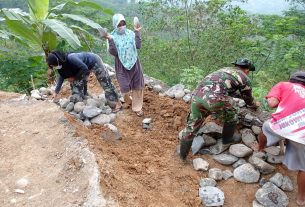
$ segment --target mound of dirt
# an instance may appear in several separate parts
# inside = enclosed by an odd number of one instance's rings
[[[97,157],[98,164],[100,168],[101,178],[101,186],[106,195],[111,197],[117,201],[120,205],[125,207],[144,206],[156,206],[160,207],[164,206],[202,206],[198,194],[199,182],[201,178],[208,177],[208,173],[196,171],[193,169],[191,161],[196,157],[202,157],[210,163],[210,168],[216,167],[224,170],[233,168],[218,164],[208,155],[188,156],[188,164],[182,163],[176,153],[176,149],[179,142],[177,138],[179,133],[184,127],[189,105],[180,100],[176,100],[161,96],[146,87],[144,94],[144,117],[137,117],[130,109],[126,109],[118,113],[115,124],[123,135],[123,139],[119,141],[111,136],[111,132],[103,127],[95,125],[87,128],[77,122],[71,117],[69,119],[74,126],[76,126],[77,135],[82,136],[87,138],[93,151]],[[247,184],[241,183],[233,179],[229,179],[218,182],[218,186],[225,194],[225,206],[252,206],[256,191],[260,188],[258,184]],[[296,183],[295,176],[292,172],[286,170],[283,165],[277,165],[277,171],[294,179],[294,184]],[[89,92],[100,92],[100,85],[92,78],[89,85]],[[142,120],[145,118],[152,118],[152,126],[150,130],[142,129]],[[290,206],[295,206],[294,202],[296,194],[296,190],[287,194],[290,199]]]

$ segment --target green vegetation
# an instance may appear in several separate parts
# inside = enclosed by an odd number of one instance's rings
[[[96,28],[99,24],[111,31],[112,29],[111,12],[105,8],[110,8],[114,12],[121,12],[126,16],[128,28],[132,28],[132,17],[137,15],[144,26],[142,34],[142,48],[140,52],[140,59],[146,74],[162,80],[171,85],[181,82],[193,89],[201,78],[211,72],[225,66],[230,66],[231,62],[240,57],[247,57],[255,62],[257,70],[251,76],[254,87],[254,93],[257,98],[262,99],[269,89],[277,82],[288,79],[291,72],[298,70],[304,70],[305,64],[305,2],[301,0],[289,1],[299,4],[280,16],[276,15],[251,15],[237,7],[232,6],[228,0],[193,1],[181,0],[174,1],[168,0],[141,1],[137,4],[133,3],[127,4],[125,0],[117,1],[96,0],[84,3],[74,3],[70,1],[50,1],[52,7],[59,8],[54,10],[50,9],[45,10],[43,17],[52,21],[58,21],[66,27],[71,29],[71,35],[65,36],[61,35],[60,31],[51,26],[47,20],[38,21],[44,25],[44,32],[52,32],[51,37],[56,37],[56,41],[46,41],[43,35],[30,41],[13,35],[10,24],[0,24],[3,32],[0,33],[1,43],[0,89],[19,91],[30,87],[30,74],[34,75],[35,81],[45,85],[47,68],[42,61],[34,62],[30,57],[40,55],[54,48],[66,51],[92,51],[101,55],[105,62],[112,63],[112,57],[107,54],[105,41],[98,36]],[[41,49],[30,47],[37,39]],[[24,4],[17,4],[23,11],[28,11]],[[8,1],[0,1],[0,6],[11,7],[3,4]],[[2,12],[2,15],[6,20],[10,18]],[[35,35],[35,28],[29,28]],[[63,3],[69,6],[57,6]],[[72,43],[71,36],[75,37]]]

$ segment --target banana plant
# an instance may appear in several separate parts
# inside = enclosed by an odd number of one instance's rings
[[[49,8],[49,0],[27,0],[27,4],[29,8],[29,13],[23,11],[19,9],[8,9],[4,8],[0,10],[10,31],[0,31],[0,38],[9,36],[9,37],[25,44],[33,48],[41,48],[47,56],[50,51],[56,48],[59,38],[64,39],[73,49],[77,49],[81,47],[81,43],[77,35],[72,30],[78,27],[72,25],[70,27],[61,20],[62,17],[72,19],[95,29],[103,28],[99,24],[85,17],[74,14],[61,14],[64,7],[69,6],[84,7],[84,6],[99,10],[107,14],[112,14],[111,10],[104,8],[98,4],[90,1],[85,1],[75,2],[71,0],[65,3],[58,5],[53,8]]]

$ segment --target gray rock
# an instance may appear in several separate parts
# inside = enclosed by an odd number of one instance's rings
[[[242,140],[245,145],[249,147],[251,147],[252,146],[255,141],[256,143],[256,138],[251,129],[245,129],[241,131],[242,135]]]
[[[187,94],[191,93],[191,90],[187,89],[184,89],[184,92]]]
[[[218,139],[216,144],[209,147],[209,149],[210,153],[216,155],[214,154],[219,154],[227,150],[230,146],[231,145],[225,145],[222,143],[222,139]]]
[[[266,160],[267,156],[266,153],[262,152],[254,152],[252,156],[255,157],[260,158],[262,160]]]
[[[224,198],[224,193],[219,189],[215,187],[209,186],[205,186],[207,187],[203,187],[199,188],[199,197],[201,198],[203,206],[221,206],[224,204],[225,196]]]
[[[210,156],[211,153],[209,149],[201,149],[198,153],[198,154],[205,155],[209,154]]]
[[[105,126],[106,126],[114,133],[116,141],[117,140],[121,140],[122,138],[122,136],[120,132],[117,127],[112,124],[105,124]]]
[[[32,94],[31,92],[31,97],[38,100],[42,99],[41,95],[39,93],[33,92]]]
[[[77,103],[78,102],[82,102],[83,100],[83,98],[78,94],[72,94],[74,95],[70,96],[70,102]]]
[[[215,187],[217,183],[214,179],[210,178],[202,178],[200,181],[200,187],[204,187],[209,186]]]
[[[237,105],[241,108],[245,106],[246,106],[246,104],[244,100],[242,99],[237,98],[233,98],[233,99],[237,104]]]
[[[267,154],[267,162],[274,164],[278,164],[282,163],[284,156],[282,155],[277,155],[279,156],[272,155],[268,153]]]
[[[154,81],[155,80],[153,80],[149,77],[144,76],[144,84],[150,86],[151,86]]]
[[[100,106],[100,102],[94,99],[90,98],[88,100],[87,98],[86,106],[90,106],[97,107],[99,108]]]
[[[220,155],[215,155],[214,154],[213,159],[221,164],[226,165],[230,165],[237,161],[238,159],[238,158],[232,155],[228,154],[218,154]]]
[[[223,174],[222,178],[223,176],[223,180],[226,180],[232,177],[233,177],[233,173],[229,170],[225,170],[221,173]]]
[[[270,181],[267,179],[262,177],[259,181],[259,186],[261,187],[266,183]]]
[[[282,184],[280,188],[285,191],[293,191],[294,189],[292,181],[288,176],[283,176],[283,180]]]
[[[32,93],[36,93],[39,94],[40,93],[38,89],[35,89],[30,92],[32,95]]]
[[[254,168],[250,163],[246,163],[236,168],[233,172],[234,178],[238,181],[245,183],[254,183],[258,182],[260,175],[259,171]]]
[[[254,134],[259,135],[261,132],[262,131],[260,127],[254,125],[252,126],[251,127],[251,128],[254,133]]]
[[[86,116],[84,119],[81,119],[81,115],[76,113],[73,111],[72,112],[68,112],[75,117],[77,119],[81,120],[85,120]]]
[[[215,145],[217,142],[217,140],[210,136],[205,134],[202,135],[202,136],[204,140],[204,146],[207,147],[213,145]]]
[[[65,109],[69,103],[70,101],[68,99],[64,98],[65,99],[60,99],[59,104],[61,108]]]
[[[183,98],[183,100],[184,102],[189,103],[191,101],[192,95],[190,94],[186,94]]]
[[[118,130],[118,129],[115,125],[111,124],[105,124],[105,126],[106,126],[113,132],[117,132]]]
[[[193,161],[193,166],[195,170],[199,171],[199,170],[203,171],[207,171],[209,166],[209,163],[201,158],[195,158]]]
[[[175,95],[178,93],[182,94],[182,92],[184,96],[184,85],[180,84],[178,84],[174,86],[169,89],[165,92],[166,95],[172,98],[175,98]],[[182,95],[181,99],[183,97]]]
[[[252,121],[251,124],[257,126],[262,127],[263,123],[259,118],[255,117]]]
[[[280,173],[276,173],[276,174],[272,176],[269,180],[271,182],[277,186],[277,187],[281,187],[281,186],[283,182],[283,175]]]
[[[42,100],[46,100],[48,97],[48,95],[42,95],[41,99],[42,97]]]
[[[270,146],[272,147],[268,147],[263,150],[269,154],[276,156],[278,156],[280,153],[280,148],[276,146]]]
[[[174,96],[175,96],[175,99],[180,99],[184,97],[185,95],[184,91],[177,91]]]
[[[88,126],[86,127],[91,126],[91,121],[90,123],[89,119],[87,119],[83,122],[84,126]]]
[[[103,114],[101,114],[91,119],[91,123],[94,124],[101,124],[99,125],[107,124],[111,122],[111,119],[109,115]]]
[[[66,111],[69,112],[73,111],[74,107],[74,103],[72,102],[70,102],[66,107]]]
[[[160,85],[154,85],[153,88],[154,91],[158,92],[162,91],[162,86]]]
[[[143,124],[143,129],[150,129],[151,127],[151,125],[149,124]]]
[[[252,116],[249,112],[249,114],[246,114],[244,118],[245,121],[251,123],[254,119],[256,117]]]
[[[223,176],[223,174],[221,170],[217,168],[211,168],[209,171],[208,177],[213,179],[217,181],[220,180],[222,180]]]
[[[252,207],[264,207],[264,206],[260,204],[257,200],[254,200],[252,203]]]
[[[265,174],[269,174],[273,172],[274,172],[275,168],[275,167],[262,160],[259,158],[252,156],[251,156],[248,161],[257,169],[261,172],[259,173]]]
[[[98,94],[98,99],[99,99],[104,103],[108,102],[107,101],[107,100],[104,93],[103,93],[99,95]]]
[[[251,155],[253,151],[248,147],[242,144],[233,144],[235,145],[231,145],[229,149],[230,154],[234,155],[234,156],[242,158],[247,156]]]
[[[263,206],[274,207],[284,207],[288,206],[289,201],[287,195],[275,185],[270,182],[267,182],[264,186],[257,191],[255,196],[257,201],[263,205]]]
[[[150,124],[152,122],[152,118],[146,118],[144,119],[143,119],[142,123],[145,124]]]
[[[214,122],[210,122],[206,123],[203,127],[202,126],[198,132],[198,134],[202,133],[209,134],[207,133],[212,133],[216,132],[217,133],[222,134],[222,127],[218,125]]]
[[[116,117],[116,114],[114,113],[112,113],[108,115],[110,118],[110,122],[114,122]]]
[[[247,163],[245,159],[241,158],[231,166],[234,168],[236,168],[242,165]]]
[[[80,113],[82,110],[83,112],[83,110],[85,107],[85,103],[81,102],[77,102],[77,104],[76,102],[74,106],[74,110],[76,113]]]
[[[92,118],[98,116],[100,113],[101,115],[102,110],[94,106],[85,106],[83,110],[83,112],[84,116],[88,118]]]
[[[93,99],[97,102],[99,108],[103,109],[101,108],[105,107],[106,103],[106,102],[100,99],[99,100],[96,96],[96,98]]]
[[[204,140],[202,136],[196,136],[193,140],[191,148],[192,150],[192,154],[194,155],[198,153],[201,148],[202,148],[204,144]]]
[[[104,106],[100,107],[101,109],[101,113],[106,114],[108,115],[112,113],[112,111],[111,107],[107,105],[108,106]]]
[[[44,87],[42,87],[39,89],[39,93],[42,95],[47,95],[47,96],[52,94],[52,90]]]
[[[83,120],[85,120],[87,118],[83,113],[83,112],[78,113],[80,114],[76,114],[78,117],[78,119]]]

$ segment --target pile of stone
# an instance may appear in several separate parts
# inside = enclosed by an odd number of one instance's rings
[[[73,95],[68,98],[64,98],[59,100],[58,104],[60,108],[72,115],[82,123],[86,126],[89,126],[93,124],[97,124],[107,126],[110,130],[114,132],[116,139],[121,139],[121,135],[117,127],[113,125],[113,123],[116,117],[116,114],[112,112],[111,106],[113,106],[113,103],[108,103],[105,97],[105,94],[101,94],[97,96],[95,95],[85,97],[85,99],[80,98],[79,95]],[[38,90],[31,90],[31,98],[38,100],[47,100],[52,93],[52,89],[42,87]]]
[[[72,115],[76,118],[86,126],[90,126],[93,124],[97,124],[106,126],[115,133],[117,139],[121,139],[120,133],[116,126],[112,125],[116,117],[116,114],[112,112],[110,105],[105,98],[105,94],[100,94],[99,96],[95,96],[95,95],[87,97],[83,100],[78,97],[78,95],[73,95],[68,98],[61,99],[59,102],[60,107],[64,110]]]
[[[187,103],[189,103],[191,99],[191,91],[188,89],[182,84],[177,84],[170,88],[166,85],[160,81],[156,79],[146,76],[144,78],[145,84],[146,86],[154,91],[159,93],[160,96],[167,96],[174,99],[181,99],[185,101]]]
[[[35,89],[31,91],[31,98],[33,98],[37,100],[47,100],[50,95],[52,94],[52,90],[48,88],[42,87],[39,89]]]
[[[283,156],[279,146],[274,146],[266,148],[263,152],[255,152],[252,148],[254,143],[257,143],[257,137],[261,130],[262,122],[269,118],[269,114],[265,112],[254,112],[246,108],[241,108],[239,114],[239,125],[241,128],[239,131],[241,139],[240,143],[234,144],[220,154],[215,154],[215,150],[221,143],[221,139],[222,127],[214,122],[209,122],[203,125],[195,137],[191,148],[193,154],[206,154],[193,160],[193,164],[194,170],[208,171],[208,178],[205,178],[200,181],[199,195],[202,201],[205,206],[218,206],[224,204],[225,195],[220,189],[216,187],[217,181],[230,179],[231,178],[244,183],[258,183],[261,187],[256,194],[253,202],[253,206],[288,206],[288,198],[284,191],[293,191],[293,185],[290,178],[279,173],[275,173],[275,169],[274,164],[278,164],[282,162]],[[224,169],[213,168],[209,169],[209,163],[203,158],[209,154],[214,160],[224,166]],[[265,175],[274,174],[276,174],[268,180],[264,178]],[[182,133],[179,134],[180,139]],[[242,106],[241,102],[239,105]]]

